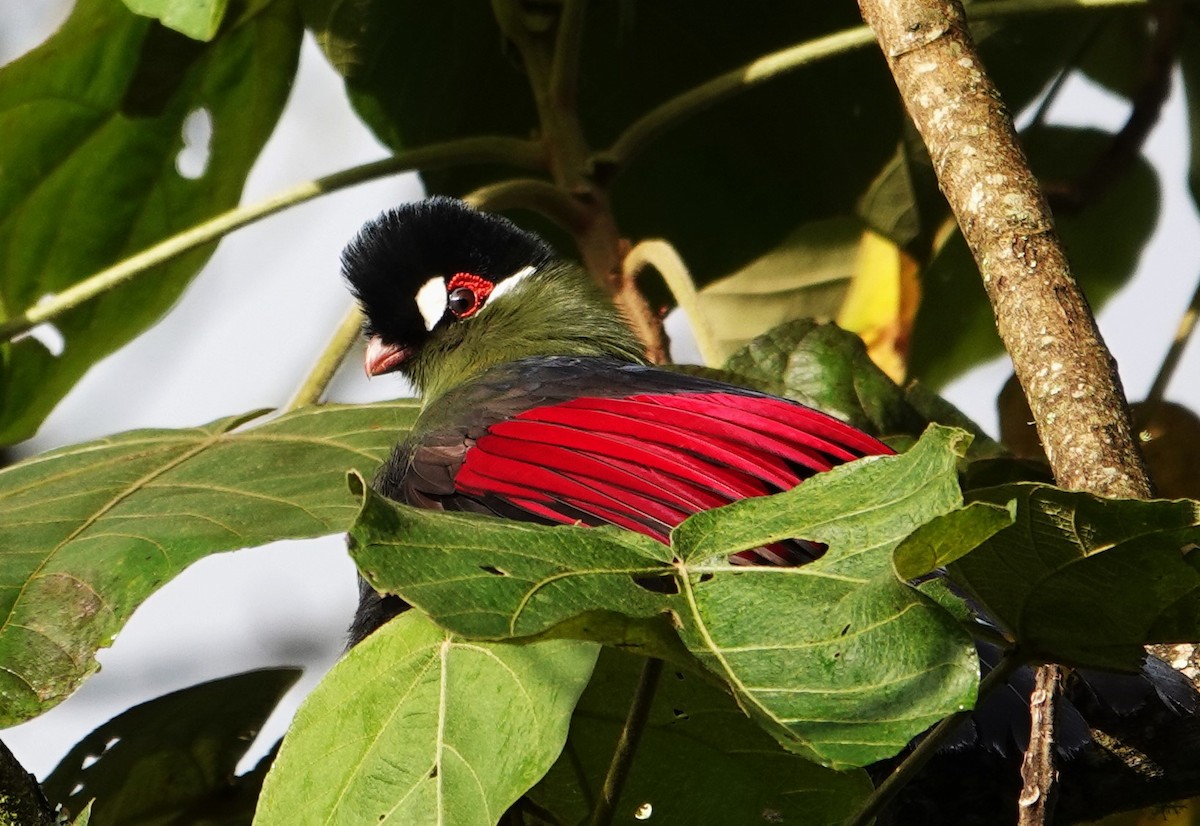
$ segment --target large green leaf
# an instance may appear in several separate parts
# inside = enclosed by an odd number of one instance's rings
[[[346,468],[370,473],[417,416],[415,400],[365,406],[305,408],[249,429],[240,428],[251,416],[233,417],[192,429],[136,431],[51,452],[0,471],[0,725],[12,725],[62,700],[96,669],[94,651],[108,644],[135,608],[158,587],[202,556],[283,539],[341,532],[352,521],[356,503],[344,490]]]
[[[1016,501],[1016,522],[949,566],[953,578],[969,587],[992,615],[1014,636],[1027,655],[1082,666],[1131,670],[1140,667],[1144,644],[1192,641],[1200,637],[1200,504],[1190,501],[1141,501],[1106,499],[1038,484],[1022,484],[975,492],[981,500],[1001,504]]]
[[[648,813],[648,821],[663,826],[709,823],[800,823],[809,826],[844,823],[873,787],[863,771],[835,773],[785,751],[746,716],[730,695],[701,678],[681,670],[669,669],[661,675],[631,769],[615,806],[617,823],[632,823],[638,810]],[[644,660],[606,647],[577,706],[564,752],[544,779],[528,795],[564,823],[585,823],[610,761]]]
[[[710,283],[698,292],[699,306],[712,332],[721,358],[729,358],[756,338],[792,319],[803,318],[834,319],[841,307],[854,274],[862,228],[861,222],[851,218],[837,218],[805,225],[788,234],[781,243],[733,274]]]
[[[524,645],[465,641],[438,628],[417,611],[409,611],[373,633],[337,664],[301,707],[267,778],[255,821],[259,826],[309,824],[495,824],[514,801],[545,774],[563,748],[573,708],[592,671],[599,647],[584,642],[555,640]]]
[[[367,491],[359,520],[352,529],[352,555],[376,589],[397,593],[455,633],[485,638],[545,635],[576,636],[608,642],[627,628],[613,616],[642,620],[664,613],[673,617],[687,648],[732,687],[740,703],[786,746],[809,758],[835,766],[862,765],[893,754],[930,723],[973,701],[978,664],[969,638],[946,612],[892,575],[891,553],[898,543],[922,523],[961,506],[955,467],[967,438],[959,432],[935,428],[906,455],[862,460],[813,477],[791,491],[697,514],[677,528],[670,549],[640,535],[613,529],[527,525],[480,517],[434,513],[397,505]],[[830,550],[816,562],[792,568],[734,566],[727,555],[794,536],[825,543]],[[643,625],[632,642],[659,654],[670,646]]]
[[[49,41],[0,71],[0,134],[5,135],[0,199],[0,316],[13,316],[113,262],[237,203],[246,174],[275,125],[290,88],[302,30],[292,0],[279,0],[226,28],[212,43],[199,44],[132,13],[117,0],[80,0],[70,19]],[[91,365],[147,328],[171,306],[214,249],[211,244],[178,258],[54,320],[66,346],[57,357],[32,337],[0,347],[0,444],[30,437],[47,413]],[[185,177],[176,168],[185,120],[196,112],[207,112],[213,127],[206,166],[198,178]]]
[[[921,304],[914,327],[909,366],[911,375],[936,388],[975,365],[1004,352],[978,270],[960,235],[954,234],[922,274],[925,299]],[[1097,202],[1076,213],[1056,215],[1056,224],[1070,258],[1073,272],[1093,308],[1097,308],[1132,275],[1142,249],[1154,227],[1158,210],[1159,193],[1156,175],[1146,160],[1141,159]],[[1046,181],[1069,181],[1075,175],[1081,174],[1107,145],[1112,136],[1094,130],[1049,128],[1022,136],[1034,170]]]
[[[250,822],[264,772],[257,769],[237,777],[235,768],[284,693],[300,675],[299,669],[282,668],[247,672],[200,684],[142,703],[104,723],[73,747],[43,784],[50,799],[77,812],[90,801],[95,801],[89,822],[93,826],[117,826],[134,823],[143,825],[187,823],[196,826],[231,826]]]

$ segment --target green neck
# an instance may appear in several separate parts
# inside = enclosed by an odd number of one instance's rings
[[[592,356],[609,357],[633,363],[645,363],[643,348],[616,310],[611,301],[580,268],[565,263],[533,275],[507,295],[501,295],[477,316],[437,330],[404,370],[427,405],[457,385],[462,384],[494,366],[533,356]]]

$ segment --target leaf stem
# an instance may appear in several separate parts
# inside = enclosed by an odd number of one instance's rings
[[[845,826],[866,826],[919,772],[964,719],[971,714],[970,709],[956,713],[944,719],[935,726],[899,764],[887,778],[874,791],[855,815],[846,822]],[[976,707],[998,687],[1006,683],[1010,675],[1024,663],[1015,651],[1009,651],[980,683],[977,694]]]
[[[79,282],[20,314],[0,323],[0,341],[9,340],[120,285],[141,273],[249,224],[319,196],[365,182],[411,170],[484,163],[503,163],[522,168],[545,169],[541,147],[534,142],[501,136],[486,136],[444,142],[403,152],[392,157],[350,168],[285,190],[252,205],[232,209],[170,237]]]
[[[358,339],[362,328],[362,316],[357,304],[351,306],[308,374],[284,409],[287,412],[303,406],[317,404],[333,378],[337,370]]]
[[[559,19],[549,81],[549,93],[554,105],[560,109],[575,111],[577,102],[578,78],[585,16],[587,5],[586,0],[564,0]]]
[[[465,201],[478,209],[497,211],[518,208],[529,209],[546,217],[568,232],[574,234],[582,231],[589,219],[587,209],[564,190],[551,182],[534,178],[512,178],[483,186],[464,196]]]
[[[651,110],[626,128],[611,146],[594,158],[594,164],[622,168],[662,134],[690,117],[731,96],[751,89],[764,82],[807,65],[875,43],[874,33],[866,26],[858,26],[813,39],[766,55],[714,78],[671,99]],[[1148,5],[1147,0],[996,0],[992,2],[971,5],[970,20],[986,20],[1034,13]]]
[[[660,274],[678,305],[683,310],[689,321],[699,350],[705,364],[711,367],[718,367],[723,360],[710,323],[701,308],[694,282],[686,265],[673,245],[662,239],[648,239],[635,245],[626,256],[623,263],[624,276],[627,280],[636,281],[641,272],[648,266],[652,267]]]
[[[646,658],[626,719],[621,731],[598,799],[589,822],[590,826],[607,826],[612,823],[615,804],[630,770],[637,746],[649,715],[651,705],[659,683],[663,667],[663,660],[656,658]]]

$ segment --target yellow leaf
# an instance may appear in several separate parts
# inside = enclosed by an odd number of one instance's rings
[[[899,383],[905,381],[908,343],[920,296],[920,286],[917,278],[918,266],[915,260],[886,237],[865,229],[860,239],[854,272],[849,291],[837,317],[838,325],[857,334],[863,339],[871,358],[890,378]]]

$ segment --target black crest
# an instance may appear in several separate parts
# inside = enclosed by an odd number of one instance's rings
[[[503,217],[478,211],[458,199],[438,196],[390,210],[367,223],[342,254],[343,273],[368,318],[369,331],[394,341],[406,341],[424,333],[424,325],[415,303],[415,294],[431,277],[467,272],[496,282],[529,265],[539,267],[554,259],[554,251],[538,236],[522,229]]]

